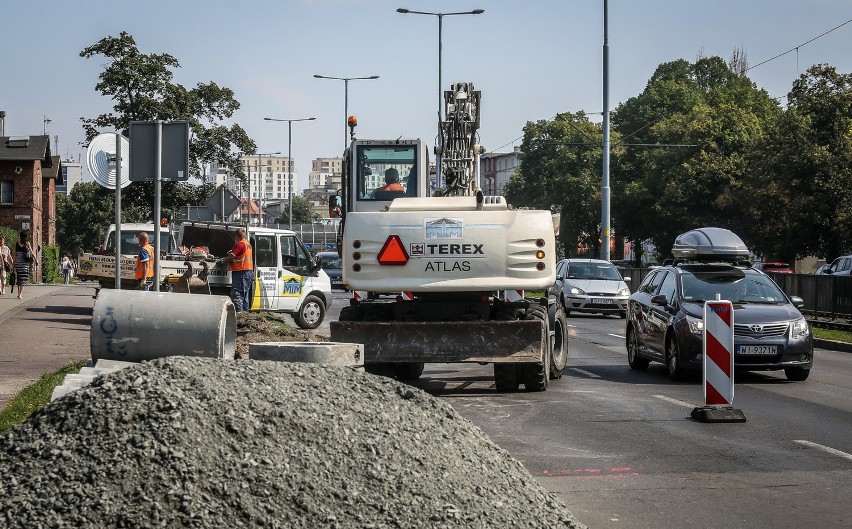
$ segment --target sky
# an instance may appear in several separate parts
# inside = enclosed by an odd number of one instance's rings
[[[584,111],[599,122],[603,106],[604,0],[197,0],[28,1],[0,0],[0,48],[0,110],[6,110],[5,135],[50,135],[54,154],[85,162],[84,134],[80,118],[110,112],[114,103],[94,90],[106,59],[79,57],[80,51],[103,38],[129,32],[143,53],[168,53],[180,61],[173,80],[187,87],[210,81],[232,89],[241,106],[232,119],[246,129],[262,153],[288,152],[288,124],[263,120],[264,116],[281,119],[317,118],[292,124],[292,154],[299,176],[299,189],[306,188],[311,159],[342,156],[345,141],[344,82],[314,78],[315,74],[338,77],[381,76],[377,79],[348,82],[348,114],[358,116],[357,138],[421,137],[432,145],[437,132],[438,94],[438,16],[396,13],[397,7],[436,13],[485,9],[483,14],[442,17],[441,89],[461,80],[471,82],[482,92],[480,142],[488,152],[509,152],[521,142],[525,123],[552,118],[558,113]],[[663,62],[717,55],[728,61],[735,49],[743,49],[751,66],[794,50],[748,71],[749,78],[783,104],[793,81],[813,64],[828,63],[843,73],[852,73],[852,22],[810,41],[852,19],[852,0],[608,0],[608,24],[610,109],[642,92],[655,69]]]

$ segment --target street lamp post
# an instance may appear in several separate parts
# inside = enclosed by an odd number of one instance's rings
[[[264,120],[271,121],[284,122],[288,122],[288,177],[289,227],[292,231],[293,217],[292,205],[293,201],[292,180],[292,160],[291,151],[292,129],[292,122],[315,120],[315,117],[294,119],[280,119],[265,117]]]
[[[363,77],[340,77],[326,76],[315,73],[314,77],[320,79],[344,80],[345,89],[344,123],[344,152],[348,143],[347,138],[348,108],[348,82],[352,80],[371,80],[378,79],[380,75],[375,75]]]
[[[444,16],[459,15],[478,15],[484,13],[484,9],[475,9],[471,11],[459,12],[439,12],[441,13],[417,11],[402,8],[398,8],[396,12],[404,14],[416,14],[436,16],[438,19],[438,119],[438,137],[443,145],[443,137],[442,124],[443,120],[442,99],[442,22]],[[441,183],[440,154],[436,154],[436,187],[440,187]]]

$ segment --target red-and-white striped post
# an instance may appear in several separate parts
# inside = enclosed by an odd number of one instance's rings
[[[709,301],[704,304],[704,405],[709,406],[731,406],[734,402],[734,305],[729,301]]]
[[[508,302],[520,301],[524,299],[524,289],[510,289],[504,291],[504,300]]]
[[[732,302],[725,300],[706,301],[704,309],[703,370],[705,406],[693,409],[691,417],[703,422],[745,422],[746,418],[741,410],[733,408],[734,390],[734,312]]]

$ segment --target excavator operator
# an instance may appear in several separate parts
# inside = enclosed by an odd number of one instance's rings
[[[399,171],[392,167],[386,170],[384,174],[385,184],[384,186],[376,189],[375,192],[380,192],[405,191],[404,187],[399,184]]]

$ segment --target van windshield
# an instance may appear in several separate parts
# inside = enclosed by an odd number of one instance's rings
[[[125,255],[138,253],[139,249],[137,238],[139,232],[133,231],[128,231],[122,230],[121,235],[121,248],[120,253]],[[174,242],[170,234],[165,231],[161,231],[161,251],[171,252],[175,247]],[[106,251],[114,251],[115,247],[115,232],[110,232],[108,237]],[[149,242],[153,247],[153,233],[149,233],[150,240]]]

